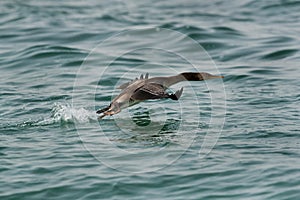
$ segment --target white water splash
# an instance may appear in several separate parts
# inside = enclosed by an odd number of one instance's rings
[[[55,103],[53,108],[52,109],[52,119],[54,122],[67,123],[84,123],[96,121],[97,119],[96,113],[93,111],[88,110],[84,108],[75,108],[66,103],[65,104],[59,103]]]
[[[51,116],[37,120],[34,120],[30,119],[21,123],[13,124],[4,126],[5,128],[16,127],[14,126],[21,127],[22,127],[45,126],[58,123],[62,125],[71,124],[82,124],[86,123],[97,122],[97,116],[95,112],[95,111],[84,109],[86,108],[75,108],[70,105],[71,104],[65,103],[55,103],[51,111]]]

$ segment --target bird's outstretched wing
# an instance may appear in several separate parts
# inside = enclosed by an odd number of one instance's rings
[[[166,94],[165,89],[162,85],[154,83],[149,83],[139,88],[135,91],[131,97],[134,100],[141,100],[156,99],[167,98],[169,97],[167,93]]]

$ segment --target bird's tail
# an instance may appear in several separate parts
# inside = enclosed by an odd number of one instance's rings
[[[181,88],[181,89],[175,92],[175,94],[170,94],[167,96],[173,100],[179,100],[180,96],[181,97],[183,90],[183,88]]]

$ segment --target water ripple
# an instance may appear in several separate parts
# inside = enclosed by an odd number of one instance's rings
[[[283,49],[285,50],[280,50],[272,52],[263,56],[262,59],[269,60],[275,60],[282,59],[292,56],[298,52],[298,50],[296,49]]]

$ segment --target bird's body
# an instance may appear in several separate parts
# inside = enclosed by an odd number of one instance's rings
[[[122,89],[122,92],[118,96],[114,98],[109,106],[103,109],[97,111],[97,114],[103,114],[98,118],[103,118],[104,116],[117,114],[123,109],[136,104],[142,101],[152,99],[157,99],[170,98],[174,100],[178,100],[183,92],[183,88],[182,88],[173,94],[166,93],[166,89],[170,86],[182,81],[201,81],[209,79],[218,78],[223,78],[223,76],[217,76],[202,72],[203,73],[185,72],[187,73],[182,73],[175,76],[163,77],[158,77],[148,78],[148,72],[145,76],[141,75],[139,79],[137,78],[132,81],[119,86],[119,89]]]

